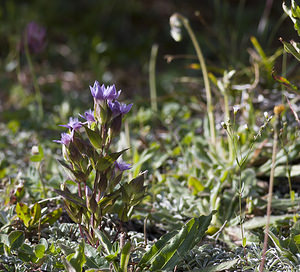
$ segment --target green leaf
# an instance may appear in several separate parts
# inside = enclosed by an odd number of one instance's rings
[[[12,231],[8,236],[8,240],[10,248],[10,250],[14,250],[20,248],[24,242],[25,240],[25,236],[23,232],[18,230],[16,231]]]
[[[76,249],[75,253],[73,253],[67,256],[67,260],[70,264],[75,270],[77,272],[81,272],[82,270],[82,268],[86,260],[85,261],[84,246],[84,242],[82,239],[81,242]]]
[[[57,221],[60,217],[62,213],[62,208],[58,208],[60,209],[57,209],[49,213],[41,220],[41,224],[44,225],[42,224],[49,223],[51,225]]]
[[[26,245],[28,244],[23,244],[19,250],[18,251],[18,257],[23,261],[28,263],[29,262],[36,263],[36,262],[38,259],[35,255],[33,251],[33,250],[32,246]]]
[[[198,192],[202,192],[205,188],[203,184],[202,184],[200,180],[199,181],[196,177],[192,176],[189,176],[188,181],[188,187],[193,189],[193,193],[195,196]]]
[[[270,230],[268,234],[274,245],[277,250],[278,250],[281,255],[287,258],[291,261],[295,263],[298,261],[296,256],[289,250],[285,248],[281,245],[281,240],[277,237],[271,231]]]
[[[39,153],[31,156],[30,159],[30,161],[34,162],[38,162],[42,161],[43,157],[44,159],[44,154],[43,149],[41,145],[39,145],[38,148]]]
[[[138,266],[143,268],[149,266],[150,266],[150,271],[157,271],[161,270],[172,271],[175,266],[179,260],[183,258],[185,254],[189,252],[198,242],[200,242],[206,231],[212,219],[212,215],[216,212],[214,212],[207,216],[202,216],[198,218],[194,218],[189,221],[182,227],[180,231],[174,231],[163,236],[159,241],[154,244],[151,248],[142,258]]]
[[[46,251],[48,248],[48,243],[46,239],[45,238],[41,238],[39,242],[39,244],[43,245],[45,248]]]
[[[7,246],[9,246],[9,244],[8,235],[3,233],[1,233],[0,236],[0,243],[2,243]]]
[[[246,237],[244,237],[242,241],[242,245],[245,249],[246,246],[246,242],[247,243]]]
[[[118,152],[112,153],[101,158],[97,161],[96,168],[99,171],[104,171],[112,165],[127,149],[128,151],[128,148]]]
[[[78,196],[78,195],[70,193],[71,192],[59,190],[58,189],[54,189],[55,192],[63,197],[68,200],[74,203],[75,204],[80,206],[86,208],[86,206],[85,201]]]
[[[88,244],[86,244],[85,247],[85,253],[86,261],[85,266],[88,268],[98,269],[102,269],[102,271],[110,271],[109,266],[109,264],[104,257],[99,254],[99,249],[100,251],[101,246],[97,249]],[[99,270],[94,270],[97,271]]]
[[[87,126],[84,126],[85,129],[89,139],[91,143],[94,147],[94,148],[99,149],[102,147],[102,139],[99,132],[89,129]]]
[[[36,245],[34,248],[34,252],[36,256],[36,257],[40,259],[44,257],[45,250],[46,250],[44,245],[40,244]]]
[[[296,43],[292,41],[290,42],[288,42],[284,41],[281,37],[280,40],[283,44],[284,46],[284,50],[289,53],[293,55],[299,62],[300,60],[300,54],[299,50],[300,48],[299,43]]]
[[[34,224],[38,223],[41,217],[41,207],[39,203],[35,203],[33,207],[31,208],[30,213],[31,220],[29,222],[29,226],[33,226]]]
[[[68,260],[66,260],[65,256],[62,256],[62,261],[65,268],[67,272],[82,272],[80,271],[76,271],[76,269],[72,266]]]
[[[111,159],[109,156],[106,156],[101,158],[97,161],[96,168],[99,171],[104,171],[112,165],[114,161],[112,160]]]
[[[300,37],[299,16],[299,7],[294,0],[292,0],[292,8],[288,7],[285,2],[283,2],[282,7],[285,12],[290,18],[294,24],[294,27]]]
[[[296,91],[298,90],[297,86],[294,85],[289,81],[285,78],[281,76],[276,75],[274,70],[273,69],[272,75],[273,79],[280,83],[281,84],[285,85],[287,87],[292,90]],[[299,55],[300,57],[300,54]]]
[[[131,244],[130,242],[127,242],[122,249],[121,254],[120,265],[121,269],[123,272],[127,272],[127,268],[130,256]]]
[[[243,225],[245,229],[249,230],[257,228],[260,228],[265,226],[267,222],[267,218],[266,216],[262,217],[256,216],[255,217],[245,222]],[[283,215],[274,215],[270,216],[270,225],[274,224],[276,221],[288,219],[292,219],[293,217],[293,215],[287,214]]]
[[[58,244],[59,247],[63,254],[69,256],[67,255],[75,254],[75,250],[69,246],[64,244],[64,243],[59,241]]]
[[[300,245],[300,234],[296,235],[294,237],[294,242],[298,245]]]
[[[200,270],[192,270],[195,272],[216,272],[228,270],[232,267],[237,263],[238,259],[233,259],[235,260],[226,261],[219,264],[210,266],[203,268]]]
[[[16,208],[16,212],[19,218],[23,221],[25,226],[28,227],[29,227],[29,222],[31,218],[30,215],[30,211],[27,205],[23,203],[17,203]]]
[[[104,248],[106,252],[106,256],[107,255],[114,253],[112,251],[112,245],[107,236],[101,231],[97,229],[94,229],[95,233],[99,240],[101,244]]]

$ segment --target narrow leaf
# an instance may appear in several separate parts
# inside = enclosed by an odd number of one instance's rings
[[[233,259],[235,260],[231,260],[223,262],[219,264],[210,266],[203,268],[200,270],[192,270],[195,272],[213,272],[226,271],[232,267],[237,263],[238,259]]]
[[[61,215],[62,213],[62,208],[58,208],[60,209],[57,209],[53,211],[48,214],[41,220],[41,224],[49,223],[51,225],[57,221]]]
[[[127,268],[130,256],[131,244],[130,242],[127,242],[122,249],[121,254],[120,265],[121,269],[123,272],[127,272]]]
[[[75,269],[77,272],[81,272],[82,270],[82,268],[86,260],[85,261],[84,246],[84,242],[82,239],[81,242],[76,249],[75,254],[71,254],[72,256],[71,258],[67,257],[67,259],[70,263]]]
[[[86,126],[84,126],[85,129],[89,139],[91,143],[96,149],[100,149],[102,146],[102,139],[99,133],[100,132],[97,132],[93,130],[92,130]]]
[[[293,55],[298,61],[300,61],[299,44],[292,42],[291,43],[284,41],[281,37],[280,40],[283,44],[284,46],[284,50],[289,53]]]
[[[85,201],[75,194],[73,194],[69,192],[56,189],[54,189],[55,192],[63,197],[68,200],[74,203],[75,204],[80,206],[86,208],[86,206]]]
[[[95,232],[97,237],[98,237],[102,246],[103,246],[105,250],[107,255],[112,254],[112,245],[108,238],[104,233],[97,229],[94,229]]]
[[[173,269],[180,259],[178,256],[182,257],[187,253],[201,240],[205,233],[211,221],[213,213],[210,214],[210,215],[192,219],[182,227],[180,231],[174,231],[163,236],[159,241],[154,244],[148,252],[144,255],[139,264],[139,266],[144,267],[150,266],[150,271],[157,271],[161,270],[172,271]]]
[[[35,203],[33,207],[31,208],[30,213],[31,221],[30,219],[29,225],[31,226],[35,224],[40,220],[41,216],[41,207],[39,203]]]

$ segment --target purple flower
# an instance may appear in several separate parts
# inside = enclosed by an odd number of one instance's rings
[[[80,114],[78,115],[87,121],[87,123],[90,123],[95,122],[94,113],[94,111],[93,111],[90,109],[84,113],[84,116]]]
[[[46,29],[35,22],[32,22],[28,23],[25,29],[25,36],[26,34],[25,42],[27,42],[27,44],[28,48],[31,53],[37,53],[41,52],[44,48],[46,43]],[[23,46],[22,46],[24,49],[24,42],[23,40]]]
[[[81,128],[82,124],[82,123],[78,121],[78,118],[74,118],[70,117],[69,122],[67,125],[60,125],[60,126],[68,128],[71,130],[79,130]]]
[[[123,103],[119,103],[118,101],[110,102],[109,100],[108,105],[112,112],[114,116],[116,116],[120,114],[123,115],[129,112],[133,104],[129,104],[127,105]]]
[[[123,171],[131,169],[131,164],[128,164],[121,159],[117,160],[119,161],[115,161],[115,164],[114,162],[116,168],[120,171],[123,172]]]
[[[67,133],[62,133],[61,136],[61,140],[54,140],[54,142],[66,145],[67,146],[69,145],[72,140],[73,142],[73,133],[71,133],[71,135]]]
[[[100,87],[100,85],[98,81],[95,81],[93,86],[94,87],[90,86],[91,93],[94,98],[99,101],[109,100],[113,100],[118,98],[121,92],[121,90],[117,92],[115,86],[115,85],[105,87],[103,83]]]

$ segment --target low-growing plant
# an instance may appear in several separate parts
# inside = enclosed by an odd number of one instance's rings
[[[68,124],[63,126],[68,128],[70,132],[61,134],[61,140],[55,141],[62,144],[64,160],[58,160],[68,172],[70,181],[62,185],[62,190],[55,190],[64,200],[66,210],[72,220],[78,224],[82,238],[95,248],[99,248],[108,263],[112,265],[115,271],[127,271],[131,254],[140,248],[134,248],[131,240],[127,238],[126,234],[122,227],[122,223],[129,220],[136,205],[144,198],[146,189],[144,185],[145,172],[140,174],[129,182],[122,181],[123,172],[132,167],[119,158],[127,149],[117,152],[112,152],[112,144],[114,140],[120,133],[123,116],[131,109],[132,104],[126,105],[117,101],[121,91],[117,92],[114,85],[106,87],[96,81],[90,89],[94,100],[94,111],[90,110],[80,117],[86,120],[81,122],[76,118],[71,118]],[[184,255],[187,251],[193,248],[203,237],[212,219],[212,212],[210,215],[192,219],[180,230],[172,231],[164,236],[146,252],[138,262],[132,263],[132,269],[139,271],[146,269],[152,271],[163,269],[173,269],[178,261],[176,254]],[[86,262],[84,254],[84,241],[76,249],[71,251],[63,261],[67,271],[80,271]],[[104,232],[107,225],[107,216],[117,212],[119,221],[112,227],[116,233],[115,240]],[[119,233],[119,242],[115,241]]]
[[[102,86],[96,81],[90,89],[94,100],[94,110],[86,111],[81,117],[84,121],[80,122],[77,118],[71,118],[68,124],[63,126],[69,128],[69,133],[62,133],[61,140],[55,141],[62,144],[63,160],[58,160],[67,171],[73,188],[69,189],[67,183],[62,185],[62,190],[56,190],[64,199],[66,209],[71,219],[79,225],[82,237],[86,239],[93,246],[99,246],[99,241],[94,232],[104,227],[105,217],[108,213],[117,212],[120,222],[127,221],[130,217],[134,208],[144,197],[146,188],[144,182],[145,173],[141,173],[139,176],[127,183],[122,181],[123,172],[132,167],[119,158],[127,149],[117,152],[113,151],[111,145],[120,132],[123,116],[131,110],[132,104],[127,105],[116,101],[122,91],[117,92],[115,86]],[[120,223],[117,230],[122,231]],[[121,200],[121,203],[116,204],[116,200]],[[76,191],[75,194],[70,191]]]

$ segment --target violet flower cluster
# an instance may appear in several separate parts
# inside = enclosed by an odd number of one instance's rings
[[[90,86],[90,90],[92,95],[94,99],[94,111],[90,109],[79,115],[84,121],[80,121],[77,117],[70,117],[69,122],[64,125],[59,125],[69,129],[69,133],[61,133],[61,140],[55,140],[53,141],[62,144],[69,149],[70,144],[74,139],[75,132],[79,132],[81,128],[86,126],[91,127],[94,125],[99,127],[99,122],[102,126],[100,124],[100,130],[103,129],[102,133],[106,136],[106,143],[110,146],[112,135],[115,136],[120,132],[121,122],[124,115],[129,112],[133,104],[129,104],[127,105],[118,101],[117,100],[121,94],[121,90],[117,91],[115,85],[105,86],[104,84],[100,85],[98,81],[95,81],[93,86]],[[118,159],[115,163],[115,168],[121,171],[124,171],[130,169],[130,164],[126,164],[122,159]],[[105,120],[100,117],[104,115],[110,117],[110,119],[106,118]],[[104,130],[107,130],[107,134],[105,134]],[[101,112],[99,114],[99,108]]]
[[[77,185],[77,195],[72,194],[66,183],[62,185],[61,190],[54,190],[64,198],[66,210],[73,221],[78,223],[82,237],[93,246],[97,246],[99,241],[95,234],[95,228],[101,228],[104,218],[107,213],[116,213],[121,221],[127,221],[130,217],[133,211],[133,207],[139,203],[145,196],[144,173],[142,173],[127,183],[122,181],[123,172],[130,169],[131,165],[125,162],[120,158],[127,149],[117,152],[112,152],[111,144],[113,139],[119,135],[124,115],[130,111],[132,104],[127,105],[118,101],[121,91],[117,91],[114,85],[109,86],[101,85],[96,80],[94,85],[89,87],[94,101],[94,108],[88,110],[78,117],[70,118],[68,123],[62,126],[69,130],[61,134],[61,139],[53,141],[62,144],[63,156],[64,160],[58,160],[66,170],[70,179]],[[121,201],[121,207],[114,204],[117,200]],[[94,175],[90,175],[93,171]]]
[[[27,46],[30,53],[39,53],[44,50],[46,43],[46,30],[44,27],[33,21],[29,22],[26,26],[21,44],[21,50],[24,51],[24,47]]]
[[[122,178],[123,172],[130,169],[131,165],[125,162],[120,158],[127,149],[117,152],[112,152],[111,144],[114,137],[119,135],[124,115],[130,111],[132,104],[127,105],[118,101],[121,91],[117,91],[114,85],[110,86],[100,85],[98,81],[95,81],[94,85],[89,87],[94,100],[94,109],[89,109],[77,118],[70,118],[68,123],[62,126],[69,130],[61,134],[61,139],[53,141],[62,144],[63,156],[65,160],[58,160],[66,170],[70,179],[77,185],[77,195],[72,194],[66,183],[62,185],[61,190],[54,190],[64,198],[66,210],[73,221],[78,223],[82,237],[89,243],[94,246],[100,243],[94,232],[95,228],[100,228],[103,222],[105,214],[110,213],[117,213],[121,221],[127,221],[130,217],[133,211],[133,207],[139,203],[145,196],[144,173],[142,173],[127,183],[122,182]],[[122,207],[114,205],[117,200],[121,200]],[[90,175],[93,171],[94,175]]]

